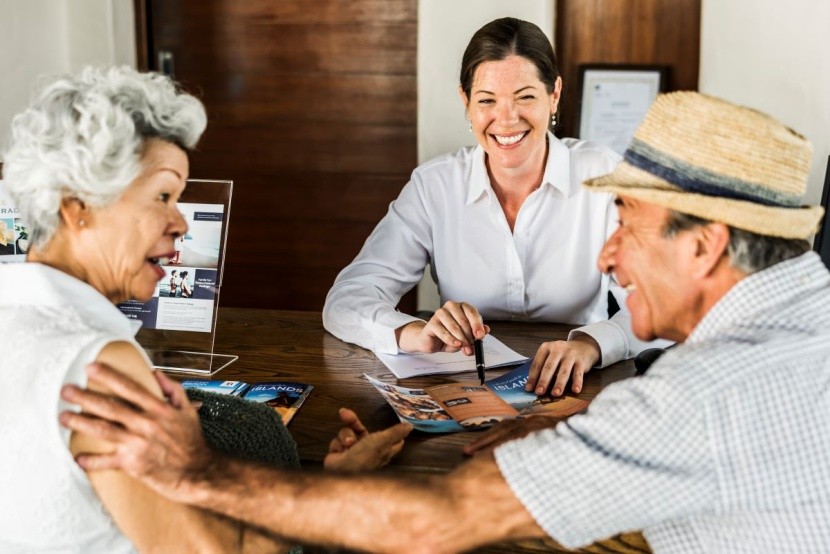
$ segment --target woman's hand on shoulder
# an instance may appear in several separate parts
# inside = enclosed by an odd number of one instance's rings
[[[475,307],[467,303],[448,301],[434,313],[428,322],[418,321],[412,322],[398,329],[398,344],[401,350],[408,352],[456,352],[460,350],[467,355],[473,355],[473,340],[482,339],[490,330]]]
[[[572,392],[577,393],[582,391],[584,375],[601,360],[601,352],[599,346],[593,338],[588,335],[581,334],[568,341],[554,341],[542,343],[533,360],[525,389],[539,396],[547,394],[554,396],[560,396],[565,392],[568,379],[572,378]]]

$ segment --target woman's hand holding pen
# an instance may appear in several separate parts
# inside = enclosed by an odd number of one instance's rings
[[[474,351],[473,344],[474,339],[482,339],[490,331],[489,326],[484,324],[481,316],[476,308],[468,303],[447,301],[442,307],[438,309],[428,322],[418,321],[412,322],[396,330],[398,344],[401,350],[408,352],[456,352],[460,350],[467,355],[472,355]]]
[[[568,379],[572,377],[572,391],[577,394],[582,390],[584,374],[601,361],[601,353],[599,347],[595,340],[588,335],[581,334],[568,341],[554,341],[543,343],[538,350],[531,365],[525,390],[529,392],[533,392],[538,396],[549,394],[553,396],[561,396],[565,391]]]

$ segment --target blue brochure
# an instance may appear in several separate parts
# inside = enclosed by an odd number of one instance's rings
[[[401,420],[412,424],[415,429],[426,432],[436,433],[483,429],[503,420],[525,415],[545,414],[563,418],[578,412],[587,407],[588,401],[568,395],[559,398],[539,397],[524,390],[532,361],[528,361],[513,370],[499,377],[486,381],[483,386],[471,381],[456,382],[431,386],[424,389],[416,389],[385,383],[366,375],[366,377],[388,402]]]

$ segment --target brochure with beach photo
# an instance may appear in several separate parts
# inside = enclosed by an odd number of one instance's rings
[[[313,389],[313,385],[293,382],[272,382],[253,384],[237,381],[199,380],[186,380],[181,383],[184,388],[196,388],[209,392],[226,395],[237,396],[254,402],[265,403],[279,413],[284,424],[288,425]]]
[[[584,410],[589,401],[567,395],[557,398],[539,397],[524,390],[531,364],[530,360],[500,377],[485,381],[483,386],[474,381],[449,383],[431,386],[423,389],[410,388],[384,383],[365,374],[365,376],[393,408],[401,421],[409,423],[417,430],[434,433],[452,432],[487,428],[502,420],[528,415],[545,414],[564,418]]]

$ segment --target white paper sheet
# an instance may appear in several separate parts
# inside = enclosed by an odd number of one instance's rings
[[[461,351],[454,353],[410,354],[391,355],[387,354],[375,354],[384,363],[397,378],[402,379],[417,376],[440,374],[449,374],[476,371],[474,355],[467,356]],[[516,352],[491,335],[486,335],[483,340],[485,368],[487,369],[510,365],[519,364],[529,359]]]

